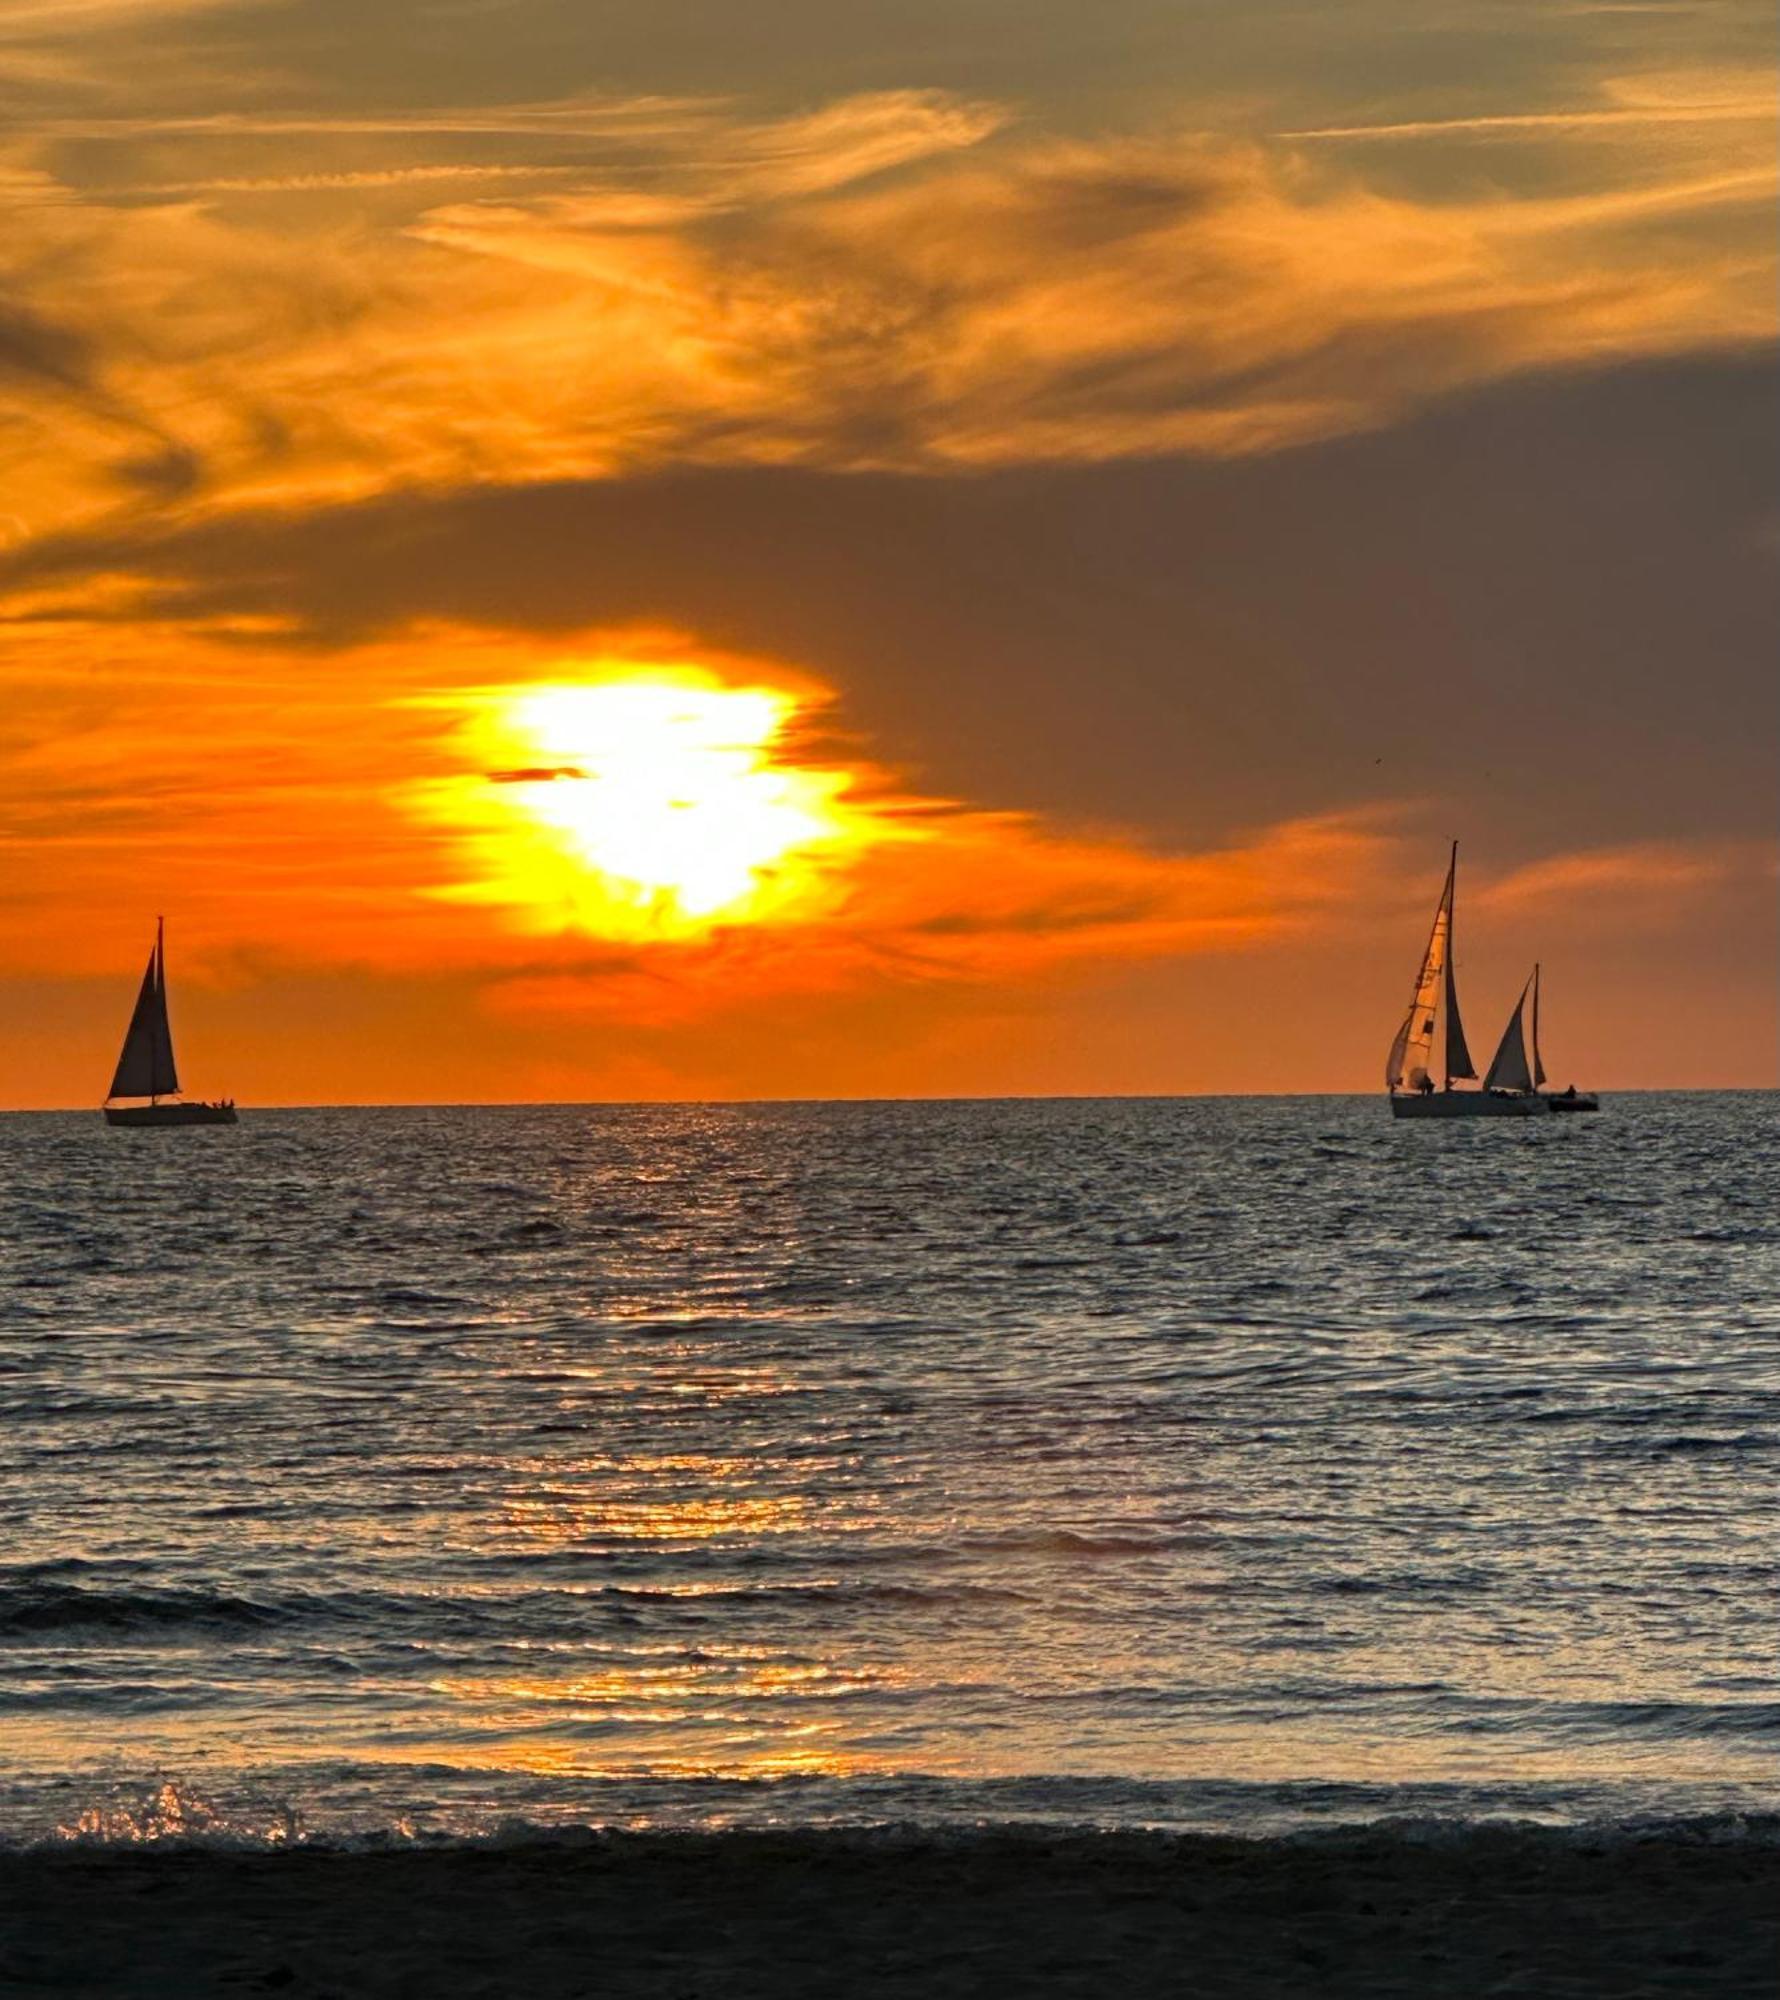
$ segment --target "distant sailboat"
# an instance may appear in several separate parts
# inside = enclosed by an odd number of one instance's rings
[[[161,1127],[236,1124],[238,1115],[232,1101],[209,1103],[181,1099],[170,1030],[165,983],[164,922],[158,919],[156,940],[146,969],[103,1111],[108,1124],[135,1127]],[[149,1100],[119,1104],[119,1099]]]
[[[1554,1095],[1541,1091],[1546,1080],[1539,1049],[1539,969],[1536,965],[1517,1002],[1479,1090],[1455,1090],[1455,1083],[1477,1079],[1459,1013],[1453,958],[1453,924],[1457,842],[1452,843],[1449,868],[1410,1006],[1393,1042],[1387,1064],[1386,1080],[1395,1117],[1457,1117],[1542,1115],[1548,1111],[1594,1111],[1598,1101],[1573,1090]],[[1440,1082],[1436,1084],[1434,1050],[1440,1046]]]

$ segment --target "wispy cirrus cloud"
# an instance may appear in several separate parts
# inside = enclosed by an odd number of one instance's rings
[[[1492,915],[1542,914],[1561,910],[1567,927],[1585,929],[1678,922],[1695,913],[1699,905],[1727,891],[1745,890],[1780,877],[1780,842],[1702,838],[1622,843],[1549,856],[1516,869],[1481,888],[1474,899],[1479,909]]]
[[[1740,70],[1714,70],[1667,70],[1604,78],[1590,102],[1523,110],[1465,113],[1442,117],[1324,125],[1284,130],[1277,136],[1289,140],[1420,140],[1460,137],[1511,139],[1540,134],[1591,135],[1610,144],[1668,127],[1746,126],[1759,129],[1772,127],[1774,101],[1766,79]]]
[[[217,175],[203,179],[149,183],[99,192],[133,200],[213,195],[266,195],[331,193],[345,190],[401,187],[428,182],[461,181],[499,182],[503,180],[548,178],[572,172],[569,167],[515,162],[436,162],[426,164],[263,176]]]

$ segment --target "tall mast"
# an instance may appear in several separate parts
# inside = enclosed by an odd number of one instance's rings
[[[1535,1089],[1546,1082],[1546,1074],[1543,1069],[1539,1036],[1540,990],[1540,965],[1536,962],[1533,973],[1531,1022],[1532,1038],[1532,1072]]]
[[[1455,1078],[1475,1079],[1476,1071],[1468,1049],[1458,1003],[1454,959],[1455,922],[1454,909],[1457,842],[1453,839],[1444,901],[1446,917],[1445,955],[1443,968],[1444,1030],[1443,1066],[1445,1082],[1449,1085]]]
[[[164,934],[164,917],[158,915],[156,939],[152,961],[154,972],[154,998],[151,1022],[153,1080],[151,1095],[177,1094],[180,1089],[170,1030],[166,986]]]
[[[1452,977],[1453,909],[1456,881],[1456,860],[1458,843],[1456,837],[1450,842],[1449,869],[1444,888],[1442,902],[1446,920],[1445,954],[1441,970],[1442,992],[1442,1081],[1445,1086],[1451,1087],[1451,1029],[1453,994]]]
[[[159,1008],[161,1037],[167,1037],[164,952],[164,915],[157,913],[157,933],[154,951],[155,989]],[[158,1103],[159,1065],[159,1046],[157,1042],[156,1055],[156,1090],[151,1095],[151,1103]]]

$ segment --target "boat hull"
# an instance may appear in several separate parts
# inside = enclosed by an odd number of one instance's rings
[[[163,1128],[228,1125],[237,1124],[237,1111],[233,1105],[195,1102],[104,1107],[104,1116],[108,1125],[132,1128]]]
[[[1394,1118],[1419,1119],[1474,1118],[1513,1118],[1545,1115],[1552,1100],[1537,1094],[1501,1094],[1482,1091],[1440,1091],[1429,1094],[1397,1093],[1389,1099]]]

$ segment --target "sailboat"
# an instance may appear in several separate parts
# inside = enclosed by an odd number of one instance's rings
[[[163,920],[157,919],[156,936],[103,1111],[108,1124],[132,1127],[163,1127],[234,1124],[238,1118],[233,1101],[201,1102],[181,1098],[167,1009]]]
[[[1454,1086],[1477,1079],[1460,1015],[1454,969],[1453,934],[1457,841],[1452,844],[1447,874],[1410,1006],[1391,1046],[1385,1074],[1393,1115],[1402,1118],[1439,1117],[1509,1117],[1598,1110],[1598,1101],[1571,1088],[1562,1094],[1548,1094],[1539,1045],[1539,968],[1536,964],[1518,999],[1480,1089],[1464,1090]]]

